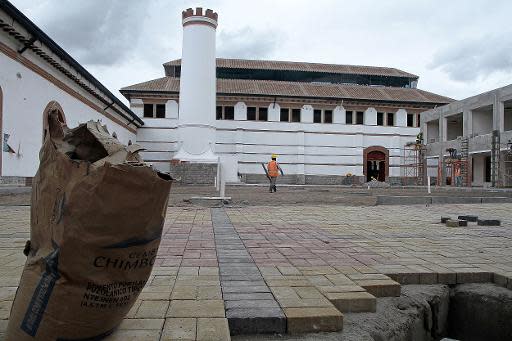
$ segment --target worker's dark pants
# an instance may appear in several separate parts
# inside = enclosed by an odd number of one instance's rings
[[[269,191],[272,192],[272,191],[276,192],[277,188],[276,187],[276,183],[277,177],[270,177],[270,186]]]

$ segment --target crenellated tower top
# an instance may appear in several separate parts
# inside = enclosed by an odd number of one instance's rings
[[[191,8],[186,9],[182,13],[182,23],[184,27],[188,25],[197,24],[207,25],[216,28],[218,23],[218,14],[210,9],[206,9],[205,13],[202,8],[198,6],[195,10]]]

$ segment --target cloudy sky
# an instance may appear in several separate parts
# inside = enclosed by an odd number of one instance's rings
[[[509,22],[512,9],[512,1],[506,0],[449,0],[360,0],[356,1],[342,0],[261,0],[257,1],[237,0],[145,0],[10,0],[23,12],[114,93],[124,100],[118,91],[121,87],[164,76],[162,63],[181,57],[181,11],[189,7],[211,8],[219,13],[217,44],[217,57],[283,60],[395,67],[419,75],[419,88],[458,99],[512,83],[512,26]]]

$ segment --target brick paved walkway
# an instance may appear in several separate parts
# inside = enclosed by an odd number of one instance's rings
[[[165,231],[154,270],[139,299],[122,324],[108,340],[229,340],[229,328],[233,334],[245,331],[284,331],[295,333],[322,330],[339,330],[342,326],[342,312],[375,311],[375,296],[394,296],[400,293],[400,283],[449,283],[490,281],[512,288],[512,204],[489,205],[404,206],[366,207],[313,206],[257,207],[217,209],[199,208],[169,208]],[[0,338],[6,327],[10,308],[25,259],[21,252],[28,237],[29,207],[0,207]],[[502,227],[480,227],[473,224],[465,228],[449,228],[437,223],[441,216],[455,216],[469,214],[502,220]]]

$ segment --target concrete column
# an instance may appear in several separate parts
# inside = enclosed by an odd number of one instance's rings
[[[279,104],[274,102],[275,103],[271,103],[268,108],[268,121],[277,122],[281,121],[280,120],[280,106]]]
[[[407,127],[407,111],[404,109],[399,109],[395,114],[395,120],[396,124],[395,125],[399,127]]]
[[[494,95],[493,112],[493,130],[497,130],[501,132],[505,131],[504,130],[504,102],[500,101],[497,94]]]
[[[472,133],[472,127],[473,129],[472,122],[472,111],[467,109],[466,108],[463,112],[463,136],[470,136]]]
[[[444,115],[440,115],[439,122],[439,141],[442,142],[446,142],[447,140],[447,120],[445,116]]]
[[[247,120],[247,105],[243,102],[237,102],[234,108],[234,119],[237,120]]]
[[[377,111],[375,108],[371,107],[364,112],[364,116],[363,121],[364,125],[377,125]]]
[[[333,123],[340,124],[346,124],[346,111],[344,107],[342,106],[336,106],[334,110],[333,111]]]
[[[304,105],[301,109],[301,122],[306,123],[313,123],[313,107],[310,105]]]
[[[174,119],[178,119],[178,103],[174,100],[168,100],[165,105],[165,117],[167,118]]]

